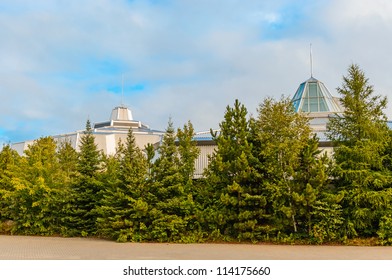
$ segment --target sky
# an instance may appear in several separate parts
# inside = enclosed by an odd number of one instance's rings
[[[197,132],[219,127],[227,105],[232,106],[236,98],[246,106],[250,114],[257,115],[257,106],[267,97],[293,96],[299,85],[310,77],[310,44],[312,44],[313,76],[323,82],[335,97],[337,88],[342,85],[342,79],[351,63],[358,64],[374,87],[376,93],[387,97],[390,102],[386,111],[387,117],[392,118],[392,1],[385,0],[155,0],[0,0],[0,144],[17,142],[84,129],[87,119],[94,123],[108,120],[113,108],[123,103],[131,109],[135,120],[143,121],[153,129],[165,130],[170,117],[176,127],[181,127],[190,119]]]

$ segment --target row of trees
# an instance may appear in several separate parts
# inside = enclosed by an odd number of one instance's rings
[[[345,112],[332,118],[329,123],[327,135],[334,145],[335,151],[333,157],[322,154],[318,146],[319,141],[312,133],[306,116],[295,112],[290,100],[284,97],[279,100],[267,98],[259,105],[257,117],[249,117],[246,107],[236,100],[233,107],[228,106],[218,133],[211,132],[217,146],[203,179],[193,180],[194,164],[199,152],[193,137],[194,131],[191,122],[176,130],[170,121],[157,152],[150,144],[143,153],[137,146],[131,129],[125,143],[120,143],[115,156],[103,155],[96,147],[89,120],[78,153],[66,141],[57,147],[52,137],[37,139],[21,157],[7,145],[0,153],[0,207],[1,231],[16,234],[29,234],[75,236],[96,236],[123,241],[191,242],[214,241],[290,241],[298,239],[314,242],[342,241],[357,237],[377,237],[383,245],[392,242],[391,172],[392,168],[392,135],[386,124],[386,118],[383,111],[386,107],[386,99],[375,94],[363,72],[357,65],[351,65],[339,91]]]

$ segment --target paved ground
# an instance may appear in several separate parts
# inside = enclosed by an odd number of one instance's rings
[[[304,246],[233,244],[167,244],[145,243],[118,243],[110,241],[93,239],[75,238],[47,237],[5,236],[0,235],[0,260],[26,260],[30,259],[43,260],[78,260],[82,259],[87,260],[201,260],[209,259],[214,260],[246,260],[257,259],[280,260],[379,260],[392,260],[392,247],[364,247],[342,246]]]

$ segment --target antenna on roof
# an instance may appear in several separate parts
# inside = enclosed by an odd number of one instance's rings
[[[312,50],[312,45],[310,42],[310,66],[311,78],[313,78],[313,65]]]

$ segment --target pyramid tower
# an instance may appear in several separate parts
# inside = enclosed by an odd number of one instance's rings
[[[338,98],[333,97],[325,85],[320,81],[312,77],[304,82],[300,84],[292,100],[294,107],[296,112],[302,112],[309,113],[309,117],[320,115],[329,115],[334,113],[338,113],[343,111]]]
[[[343,107],[340,103],[339,98],[334,97],[323,83],[311,76],[312,77],[300,84],[292,100],[293,105],[296,112],[303,112],[309,119],[309,125],[313,132],[317,134],[320,142],[320,147],[331,147],[331,142],[326,138],[327,125],[329,118],[344,111]],[[327,148],[331,150],[332,152],[332,148]]]

